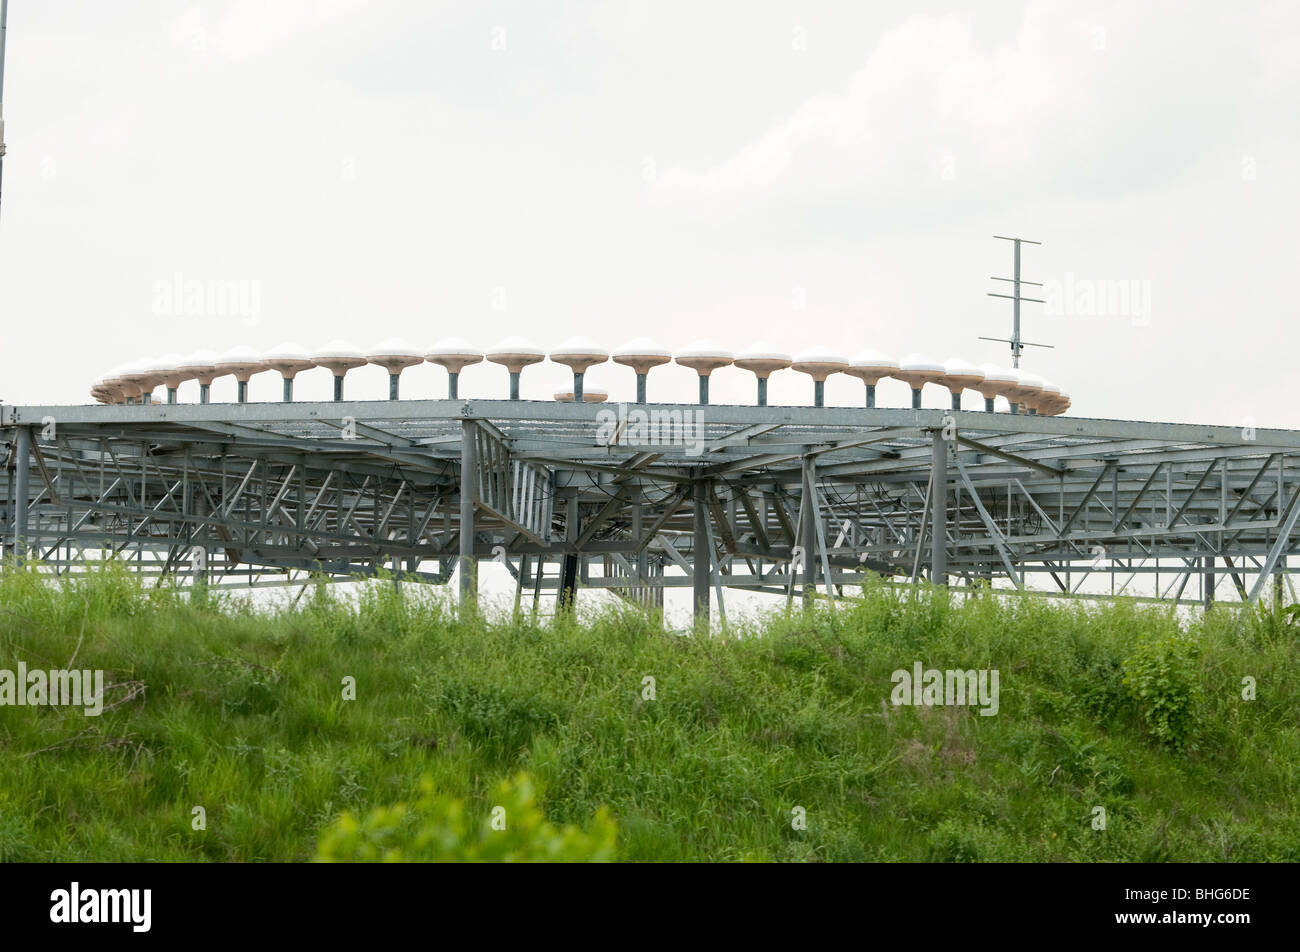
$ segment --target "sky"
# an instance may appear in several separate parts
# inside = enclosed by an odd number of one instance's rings
[[[609,347],[646,335],[675,350],[703,336],[737,352],[762,339],[791,354],[816,345],[850,356],[865,348],[1007,365],[1010,328],[1010,302],[987,296],[1012,269],[1011,245],[992,236],[1025,236],[1024,277],[1043,283],[1047,304],[1024,305],[1024,339],[1054,346],[1026,349],[1022,365],[1067,390],[1077,416],[1300,428],[1300,401],[1295,401],[1300,143],[1300,6],[1293,3],[1031,2],[868,4],[845,2],[416,2],[412,0],[11,0],[4,91],[6,153],[0,214],[0,400],[13,404],[84,404],[93,378],[135,358],[295,341],[310,349],[340,337],[364,349],[395,335],[423,347],[453,334],[485,347],[516,333],[547,349],[578,333]],[[693,401],[694,372],[672,365],[651,373],[651,400]],[[506,370],[484,363],[463,373],[461,396],[505,397]],[[753,402],[753,376],[731,367],[713,376],[714,402]],[[524,372],[523,397],[549,400],[569,371],[547,363]],[[810,404],[810,378],[786,370],[771,379],[770,403]],[[444,396],[445,372],[426,363],[403,374],[404,396]],[[587,384],[632,399],[633,372],[609,363],[590,371]],[[349,397],[386,397],[385,371],[373,365],[348,375]],[[861,406],[862,382],[839,374],[826,385],[828,404]],[[299,377],[299,399],[329,398],[327,370]],[[278,400],[278,375],[253,377],[251,400]],[[906,385],[883,381],[878,405],[907,406]],[[926,406],[946,406],[947,391],[926,387]],[[232,399],[234,380],[216,383],[213,399]]]

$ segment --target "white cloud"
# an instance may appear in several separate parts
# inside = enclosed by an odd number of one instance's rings
[[[1154,3],[1070,5],[1030,3],[1010,44],[981,40],[973,14],[916,15],[885,34],[842,91],[818,93],[727,156],[705,166],[672,165],[660,176],[658,198],[676,214],[687,209],[716,220],[757,205],[769,209],[785,198],[852,192],[856,201],[873,201],[951,180],[988,189],[1013,187],[1026,193],[1049,180],[1057,189],[1087,193],[1120,190],[1147,183],[1169,184],[1190,165],[1208,160],[1215,149],[1236,144],[1235,130],[1250,121],[1242,105],[1262,82],[1272,88],[1295,81],[1295,13],[1275,7],[1268,18],[1277,29],[1262,32],[1228,12],[1187,17],[1181,7]]]

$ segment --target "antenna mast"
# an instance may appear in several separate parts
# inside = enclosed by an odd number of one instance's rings
[[[5,153],[4,136],[3,103],[3,76],[5,53],[5,43],[7,31],[7,10],[8,0],[0,0],[0,179],[2,179],[3,157]]]
[[[1041,283],[1024,280],[1021,276],[1021,244],[1041,245],[1041,242],[1020,238],[1013,238],[1002,236],[993,236],[998,239],[1011,241],[1014,245],[1014,265],[1012,278],[992,277],[992,280],[1010,282],[1013,286],[1013,294],[1009,295],[989,291],[987,295],[1013,300],[1013,331],[1010,339],[981,337],[977,339],[1010,343],[1013,367],[1018,369],[1020,357],[1024,346],[1046,347],[1050,349],[1054,346],[1023,341],[1021,337],[1021,302],[1045,303],[1040,299],[1023,297],[1021,293],[1021,285],[1028,285],[1042,287]]]

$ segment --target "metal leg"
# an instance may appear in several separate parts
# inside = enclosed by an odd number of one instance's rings
[[[934,430],[932,438],[932,457],[933,485],[931,491],[931,529],[932,535],[931,558],[931,580],[934,584],[947,585],[947,563],[946,540],[948,493],[948,441],[944,439],[942,430]]]
[[[694,525],[693,530],[693,608],[696,625],[706,632],[709,626],[710,604],[710,578],[712,563],[712,554],[709,550],[707,524],[708,515],[707,504],[707,484],[702,478],[694,483],[693,504]],[[702,386],[708,378],[701,376]]]
[[[475,530],[474,525],[477,496],[476,436],[477,424],[472,420],[462,420],[460,496],[459,581],[460,608],[463,616],[477,610],[477,566],[474,553]]]

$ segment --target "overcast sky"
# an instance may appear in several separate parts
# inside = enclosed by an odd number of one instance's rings
[[[310,348],[340,336],[363,348],[395,335],[423,346],[456,333],[484,347],[521,333],[545,348],[579,332],[611,347],[643,335],[676,349],[703,335],[738,351],[761,338],[792,352],[817,343],[850,355],[866,347],[1009,364],[1006,345],[977,340],[1010,333],[1010,303],[985,296],[1011,268],[1010,234],[1045,242],[1025,250],[1025,277],[1047,283],[1052,306],[1026,305],[1024,337],[1056,348],[1027,350],[1024,365],[1072,393],[1074,415],[1300,427],[1296,381],[1300,104],[1300,4],[1280,3],[1094,3],[868,4],[849,2],[417,2],[413,0],[11,0],[4,91],[7,147],[0,212],[0,399],[10,403],[86,403],[90,379],[135,357],[295,340]],[[693,400],[694,372],[669,366],[651,374],[650,399]],[[505,370],[482,364],[463,375],[461,396],[505,396]],[[714,375],[714,401],[752,402],[753,376],[731,368]],[[403,375],[404,396],[443,396],[446,374],[426,364]],[[787,371],[772,378],[771,403],[810,403],[809,378]],[[524,372],[524,397],[548,398],[568,371],[546,364]],[[588,383],[630,400],[633,374],[612,364],[592,369]],[[349,397],[386,396],[385,372],[372,366],[349,375]],[[862,383],[840,375],[827,385],[829,404],[861,405]],[[301,376],[299,398],[328,397],[326,370]],[[252,399],[277,399],[278,376],[253,378]],[[907,405],[905,384],[881,384],[881,405]],[[945,406],[947,392],[927,387],[926,405]],[[214,385],[214,399],[231,399],[233,379]]]

